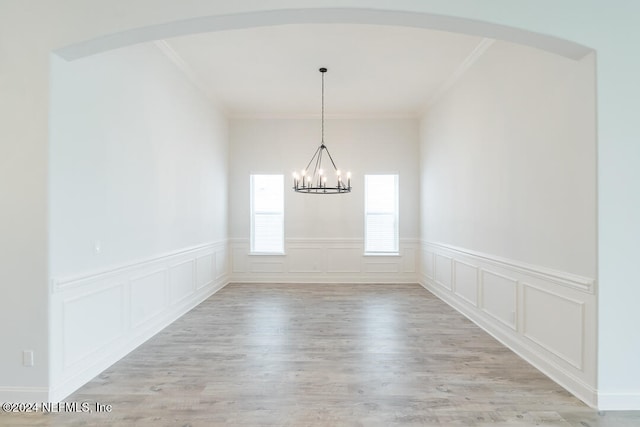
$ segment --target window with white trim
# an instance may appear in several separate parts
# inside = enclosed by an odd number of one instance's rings
[[[397,254],[399,250],[398,204],[398,175],[365,175],[365,254]]]
[[[284,253],[284,175],[251,175],[251,253],[273,253],[280,254]]]

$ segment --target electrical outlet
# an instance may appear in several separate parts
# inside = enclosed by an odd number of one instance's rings
[[[23,366],[28,367],[33,367],[34,365],[34,354],[33,350],[24,350],[23,353]]]
[[[95,254],[100,254],[102,248],[102,244],[100,240],[96,240],[94,243],[94,250]]]

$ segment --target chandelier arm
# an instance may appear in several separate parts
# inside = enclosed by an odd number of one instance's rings
[[[316,156],[321,149],[323,147],[318,147],[318,148],[315,152],[311,159],[307,165],[305,169],[305,171],[309,172],[309,167],[313,161],[316,157]]]
[[[325,150],[327,153],[335,170],[337,171],[338,169],[328,149],[328,148],[325,147]]]
[[[312,177],[312,181],[314,179],[316,174],[321,167],[321,162],[323,151],[322,146],[321,148],[318,155],[314,169]],[[318,174],[318,187],[321,187],[321,177],[319,173]]]

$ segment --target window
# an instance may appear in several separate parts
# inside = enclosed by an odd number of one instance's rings
[[[365,175],[365,253],[373,254],[380,253],[398,253],[399,242],[398,221],[398,175]]]
[[[251,175],[251,252],[258,253],[284,253],[284,175]]]

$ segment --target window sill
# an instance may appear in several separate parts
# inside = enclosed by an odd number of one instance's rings
[[[402,255],[398,252],[366,252],[365,251],[364,256],[383,257],[399,257]]]
[[[286,253],[284,252],[249,252],[248,255],[251,256],[286,256]]]

